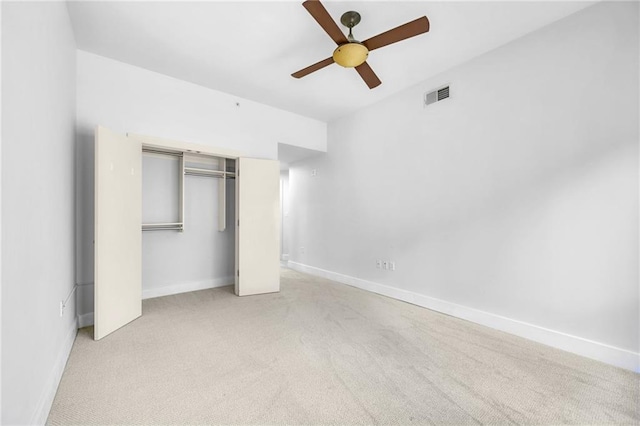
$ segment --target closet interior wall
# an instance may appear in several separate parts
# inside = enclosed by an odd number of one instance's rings
[[[142,280],[143,299],[187,291],[234,284],[235,238],[234,232],[235,214],[235,160],[180,152],[165,152],[143,148],[142,165]],[[220,209],[221,202],[225,204],[224,209]]]

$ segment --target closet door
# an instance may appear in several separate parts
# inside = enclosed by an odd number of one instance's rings
[[[101,127],[97,127],[95,135],[95,246],[94,337],[97,341],[135,319],[141,316],[141,147],[140,143]]]
[[[236,214],[238,219],[236,225],[236,270],[235,293],[240,296],[274,292],[278,292],[280,288],[279,262],[280,242],[279,167],[278,161],[244,158],[238,158],[236,165]]]

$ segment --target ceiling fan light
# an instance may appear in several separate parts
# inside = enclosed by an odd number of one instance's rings
[[[348,68],[357,67],[366,61],[368,56],[368,49],[363,44],[356,42],[350,42],[337,47],[333,53],[333,58],[335,62],[341,66]]]

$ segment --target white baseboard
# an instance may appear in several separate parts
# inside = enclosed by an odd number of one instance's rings
[[[78,330],[78,326],[77,319],[74,319],[66,335],[48,380],[42,391],[40,399],[33,417],[29,424],[34,425],[44,425],[47,419],[61,379]]]
[[[143,290],[142,293],[142,300],[165,296],[213,288],[223,287],[234,284],[234,276],[206,280],[189,282],[156,288]],[[78,327],[81,328],[93,325],[94,323],[94,312],[89,312],[84,314],[78,315]],[[88,284],[83,284],[81,288],[92,287],[93,283]]]
[[[235,280],[233,276],[225,277],[199,281],[190,282],[150,289],[143,290],[142,295],[142,299],[147,299],[171,295],[207,289],[228,286],[234,284]]]
[[[338,273],[291,261],[287,262],[291,269],[317,276],[423,307],[532,340],[559,349],[633,371],[640,372],[640,354],[598,342],[494,314],[486,312],[416,293]]]
[[[81,315],[78,315],[78,328],[82,328],[93,325],[94,323],[94,314],[95,313],[91,312],[90,313],[86,313]]]

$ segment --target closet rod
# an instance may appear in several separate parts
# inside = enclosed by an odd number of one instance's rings
[[[219,175],[210,174],[191,172],[185,172],[185,175],[194,176],[207,177],[209,177],[221,179],[225,176]],[[235,176],[228,176],[230,175],[226,176],[226,179],[231,179],[235,180]]]
[[[158,223],[156,224],[142,224],[142,231],[167,230],[174,230],[183,231],[183,223]]]
[[[190,172],[185,172],[185,175],[194,176],[206,177],[217,178],[224,178],[224,176],[222,175],[208,174],[204,173]]]
[[[142,148],[142,153],[147,153],[163,155],[179,157],[183,157],[183,153],[181,152],[164,151],[147,148]]]
[[[212,177],[220,177],[220,178],[224,177],[225,173],[224,171],[207,169],[194,168],[190,167],[185,167],[184,172],[185,175],[192,175]]]

